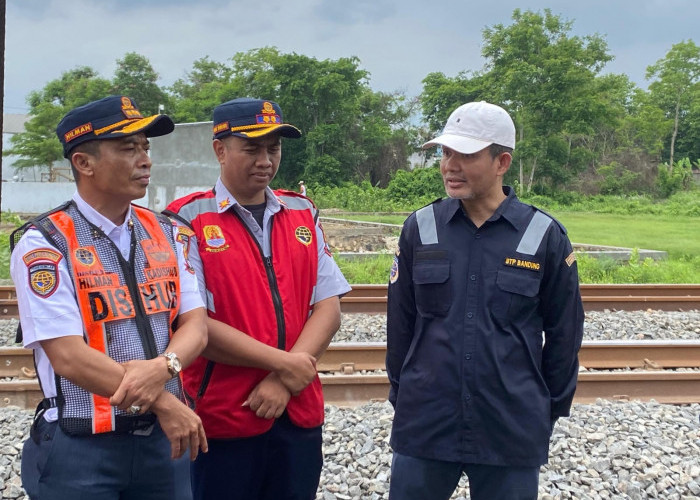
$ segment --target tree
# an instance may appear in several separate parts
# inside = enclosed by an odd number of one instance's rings
[[[62,147],[54,131],[60,120],[67,112],[75,107],[106,96],[111,93],[111,82],[100,77],[91,67],[79,67],[62,74],[60,78],[51,81],[40,91],[34,91],[29,94],[27,101],[30,107],[30,119],[25,125],[26,132],[16,134],[10,138],[12,147],[2,154],[7,155],[18,155],[22,157],[14,163],[19,168],[38,166],[48,167],[50,179],[56,178],[53,164],[63,158]]]
[[[123,59],[118,59],[113,81],[113,93],[129,96],[135,100],[137,106],[144,116],[159,113],[159,106],[167,104],[167,95],[157,84],[158,75],[146,57],[135,52],[131,52],[124,55]]]
[[[674,45],[663,59],[648,67],[646,75],[647,79],[658,78],[649,85],[650,94],[667,116],[673,120],[669,150],[669,169],[673,169],[675,144],[683,118],[688,114],[700,87],[700,49],[691,39]]]
[[[595,76],[611,58],[605,40],[597,34],[583,37],[569,35],[573,23],[563,20],[546,9],[543,14],[516,9],[512,14],[513,23],[507,26],[500,24],[483,30],[484,40],[482,54],[486,59],[486,70],[482,80],[495,102],[503,105],[512,115],[516,126],[518,146],[516,153],[521,191],[526,184],[529,192],[535,181],[535,172],[540,171],[541,185],[560,186],[573,178],[577,173],[586,168],[585,155],[578,154],[575,138],[592,132],[597,125],[606,121],[606,109],[598,105],[594,98],[597,88]],[[524,178],[529,169],[529,180]]]
[[[402,95],[377,93],[369,88],[368,75],[356,57],[320,60],[296,53],[282,54],[272,46],[233,54],[229,64],[218,63],[205,58],[195,62],[194,69],[170,88],[173,95],[174,117],[177,121],[187,118],[199,121],[210,120],[213,108],[218,104],[237,97],[250,97],[274,100],[279,103],[284,113],[284,118],[302,131],[302,139],[284,141],[282,162],[274,184],[278,186],[295,186],[300,178],[310,184],[319,183],[337,185],[347,181],[367,179],[385,185],[396,168],[406,168],[411,137],[408,122],[409,110]]]
[[[231,80],[232,69],[224,64],[210,60],[208,56],[194,61],[192,71],[188,72],[185,78],[177,80],[169,89],[172,96],[171,103],[172,109],[171,116],[176,123],[185,123],[211,120],[213,109],[219,104],[226,101],[221,98],[222,91]]]

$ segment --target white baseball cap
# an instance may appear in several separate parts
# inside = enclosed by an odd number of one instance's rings
[[[479,152],[493,143],[515,149],[515,126],[509,114],[501,107],[483,101],[464,104],[453,111],[449,117],[441,135],[425,143],[422,147],[426,148],[437,145],[444,146],[461,153],[470,154]]]

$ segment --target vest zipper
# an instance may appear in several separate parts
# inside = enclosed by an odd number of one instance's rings
[[[278,343],[277,347],[282,350],[285,350],[286,344],[286,326],[284,318],[282,302],[272,262],[272,233],[275,217],[274,213],[270,219],[270,251],[271,255],[267,258],[264,254],[262,247],[253,233],[237,212],[232,210],[235,216],[240,220],[244,227],[258,247],[261,257],[263,261],[267,277],[271,292],[272,299],[275,310],[275,314],[277,323],[278,339]]]
[[[248,226],[234,209],[230,211],[237,217],[254,242],[256,243],[263,261],[266,273],[271,292],[276,319],[278,336],[278,341],[277,345],[278,349],[285,350],[286,344],[286,326],[284,318],[282,302],[272,262],[272,255],[266,257],[260,244],[255,236]],[[197,398],[203,397],[210,380],[214,366],[214,362],[210,361],[206,365],[204,375],[197,394]],[[274,214],[270,220],[271,228],[270,233],[271,251],[272,253],[272,228],[274,221]]]

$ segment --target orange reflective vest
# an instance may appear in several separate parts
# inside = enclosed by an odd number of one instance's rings
[[[136,359],[152,359],[164,352],[172,332],[171,326],[177,315],[179,307],[180,285],[171,221],[146,209],[132,205],[132,240],[130,261],[125,260],[112,241],[97,228],[88,222],[72,202],[34,221],[34,226],[63,253],[74,283],[77,303],[83,320],[85,341],[91,347],[121,363]],[[57,397],[60,425],[67,433],[79,435],[132,430],[135,418],[109,404],[109,398],[90,393],[56,374]],[[165,387],[176,396],[180,395],[179,380],[173,379]]]

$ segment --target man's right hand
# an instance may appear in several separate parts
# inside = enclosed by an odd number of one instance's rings
[[[169,392],[163,391],[150,410],[156,414],[160,425],[171,444],[171,457],[175,459],[180,458],[189,447],[190,450],[190,459],[194,461],[199,451],[208,452],[208,444],[201,420],[194,412]]]
[[[285,352],[280,367],[275,372],[280,380],[292,395],[297,395],[313,381],[316,375],[316,360],[311,354],[304,352]]]

